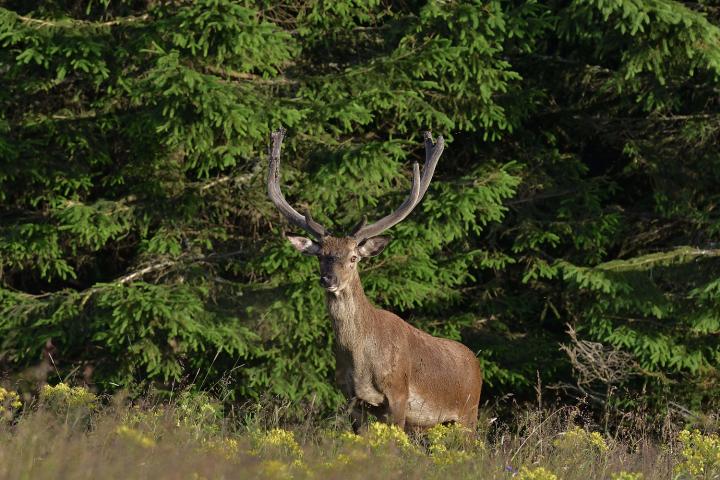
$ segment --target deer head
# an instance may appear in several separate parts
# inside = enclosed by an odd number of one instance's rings
[[[288,204],[280,189],[280,153],[285,130],[280,129],[272,133],[272,144],[270,150],[268,185],[269,196],[280,212],[294,225],[308,232],[313,238],[289,235],[288,239],[295,248],[303,254],[317,256],[320,262],[320,283],[326,291],[337,294],[347,288],[357,275],[357,264],[363,258],[380,254],[391,239],[379,235],[405,219],[419,203],[423,197],[429,185],[436,166],[444,148],[444,139],[440,136],[435,144],[429,131],[425,133],[426,159],[421,177],[418,162],[413,163],[412,187],[409,195],[397,210],[376,222],[368,225],[365,217],[346,237],[333,237],[324,227],[313,219],[308,210],[301,214]]]

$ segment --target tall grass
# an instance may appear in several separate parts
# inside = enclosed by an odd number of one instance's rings
[[[508,422],[499,422],[484,410],[478,430],[471,433],[456,425],[441,426],[422,432],[407,433],[382,424],[372,424],[360,437],[351,433],[343,415],[324,417],[310,415],[302,422],[285,422],[281,409],[250,405],[224,412],[219,403],[204,394],[183,393],[170,402],[141,401],[132,403],[119,396],[102,403],[86,390],[48,386],[33,405],[6,404],[0,420],[0,479],[81,479],[146,478],[159,479],[308,478],[369,479],[420,478],[553,480],[630,479],[707,479],[720,477],[720,442],[716,436],[684,430],[678,425],[668,424],[659,429],[660,435],[649,435],[650,428],[640,428],[641,419],[610,434],[596,432],[578,408],[519,410]]]

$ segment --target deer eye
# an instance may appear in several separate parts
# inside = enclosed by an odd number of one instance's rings
[[[358,257],[354,255],[352,257],[351,255],[350,261],[354,263],[355,262],[358,260]]]

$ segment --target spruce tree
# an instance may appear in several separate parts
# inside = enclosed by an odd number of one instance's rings
[[[83,363],[95,366],[95,381],[104,389],[152,383],[162,388],[181,383],[209,389],[223,384],[234,398],[274,397],[332,407],[340,397],[332,382],[332,330],[326,315],[314,260],[297,255],[281,236],[291,230],[265,196],[269,131],[282,125],[288,129],[283,159],[283,184],[289,200],[340,232],[366,215],[377,219],[393,209],[407,192],[410,164],[422,155],[422,130],[444,135],[449,144],[422,205],[391,232],[394,240],[383,255],[365,266],[363,281],[370,299],[431,333],[460,340],[479,353],[491,394],[531,392],[539,371],[544,383],[572,382],[572,370],[559,345],[568,341],[567,323],[582,337],[631,354],[638,371],[623,387],[645,389],[656,401],[669,394],[695,407],[709,406],[718,393],[720,285],[718,251],[720,14],[713,2],[576,0],[569,2],[241,2],[221,0],[174,2],[3,1],[0,11],[0,364],[13,371],[38,361],[47,339],[52,338],[61,375],[73,374]]]

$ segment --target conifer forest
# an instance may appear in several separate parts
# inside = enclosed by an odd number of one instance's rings
[[[359,268],[367,298],[428,333],[460,341],[477,355],[485,375],[480,409],[539,402],[583,405],[600,424],[615,421],[609,412],[642,412],[659,418],[670,410],[689,416],[720,409],[720,2],[709,0],[427,0],[243,1],[231,0],[0,0],[0,378],[91,386],[97,394],[195,391],[218,397],[226,405],[260,402],[284,405],[299,418],[306,411],[333,412],[345,403],[334,381],[333,331],[320,285],[317,259],[299,254],[284,236],[301,233],[278,212],[266,193],[271,131],[285,127],[280,184],[289,203],[340,235],[366,216],[374,221],[397,209],[410,190],[413,161],[424,162],[423,132],[444,137],[446,146],[426,195],[410,216],[387,232],[393,239],[382,254],[362,261]]]

